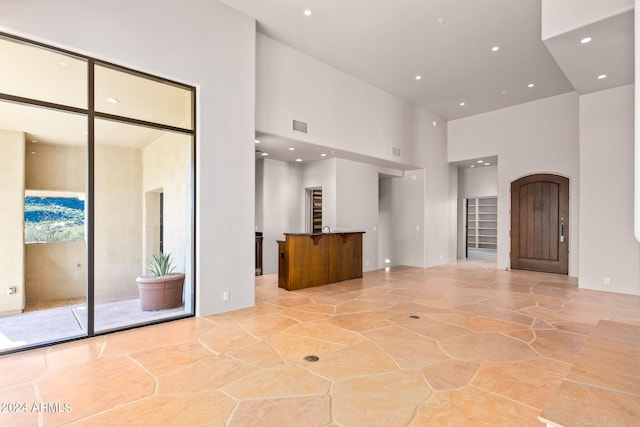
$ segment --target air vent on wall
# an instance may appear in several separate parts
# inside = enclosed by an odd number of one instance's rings
[[[293,122],[293,130],[300,132],[307,133],[308,133],[308,124],[304,122],[299,121],[294,119]]]
[[[392,155],[400,157],[400,148],[392,146]]]

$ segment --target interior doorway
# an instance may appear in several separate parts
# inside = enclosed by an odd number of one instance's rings
[[[561,176],[549,174],[535,174],[520,179],[511,183],[511,268],[563,274],[568,274],[569,211],[569,179]]]
[[[474,197],[466,199],[466,257],[471,259],[496,260],[497,252],[497,197]]]
[[[468,259],[479,260],[493,263],[497,263],[498,240],[497,236],[498,222],[498,160],[496,156],[479,159],[471,159],[458,164],[458,259]]]

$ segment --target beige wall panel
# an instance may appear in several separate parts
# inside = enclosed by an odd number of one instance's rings
[[[24,215],[24,205],[25,145],[23,133],[0,130],[0,145],[2,152],[0,159],[0,197],[3,206],[0,212],[0,268],[2,272],[2,278],[0,282],[0,315],[18,311],[24,308],[25,300],[24,277],[24,233],[23,229]],[[7,288],[13,286],[17,288],[17,292],[12,295],[7,295]]]

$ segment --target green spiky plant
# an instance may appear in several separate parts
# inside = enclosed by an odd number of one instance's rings
[[[151,273],[155,277],[159,277],[167,275],[173,273],[176,267],[172,265],[172,258],[171,254],[158,253],[153,255],[152,256],[147,265]]]

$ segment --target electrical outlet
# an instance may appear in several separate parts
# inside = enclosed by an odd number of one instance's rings
[[[611,279],[609,277],[605,277],[604,280],[604,286],[610,286],[611,284]]]
[[[14,286],[12,286],[7,288],[7,295],[12,295],[17,293],[17,288]]]
[[[223,300],[224,302],[228,302],[230,298],[230,296],[229,291],[224,291],[223,294]]]
[[[368,258],[366,261],[366,265],[369,266],[370,264],[370,262]]]

